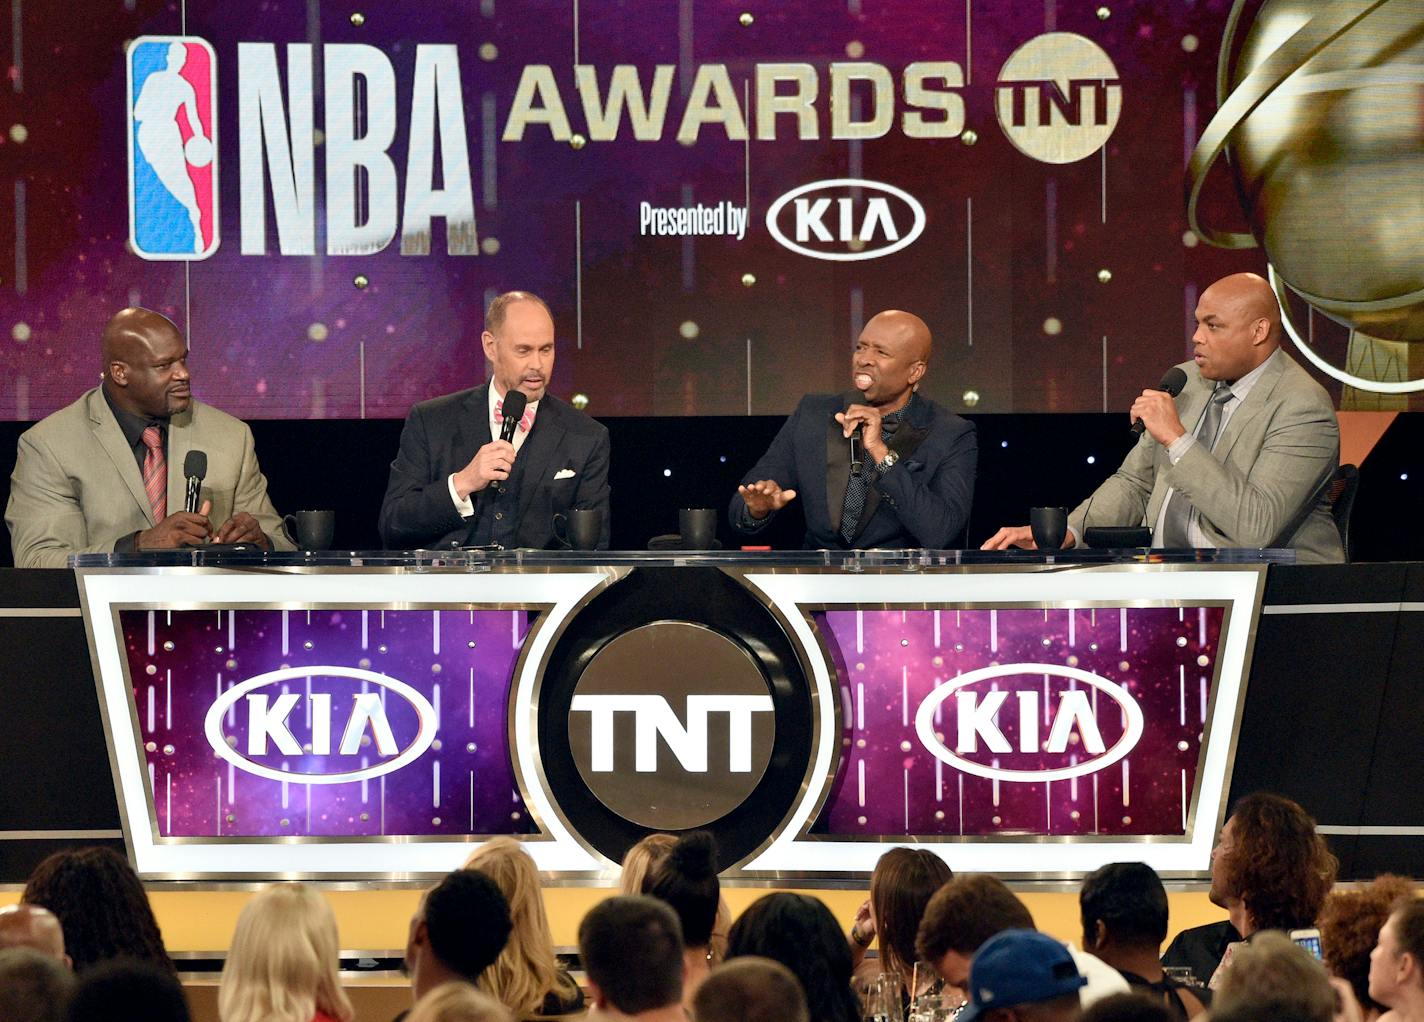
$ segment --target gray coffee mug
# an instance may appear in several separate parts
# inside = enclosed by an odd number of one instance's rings
[[[682,550],[707,550],[714,547],[717,527],[717,510],[709,508],[685,508],[679,510],[679,528]]]
[[[299,549],[306,551],[330,550],[334,536],[335,512],[331,510],[302,510],[285,516],[283,520],[284,529]]]

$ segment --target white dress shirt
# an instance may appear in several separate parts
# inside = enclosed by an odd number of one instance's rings
[[[503,393],[497,390],[497,385],[492,380],[488,388],[488,403],[487,420],[491,425],[491,437],[498,438],[503,419],[495,414],[496,404],[503,401]],[[459,514],[464,518],[471,518],[474,514],[473,502],[468,495],[462,499],[455,489],[455,472],[446,478],[451,499]],[[517,454],[527,439],[528,433],[524,428],[516,428],[511,444]],[[527,404],[523,419],[528,419],[531,431],[537,412],[539,401],[532,401]]]

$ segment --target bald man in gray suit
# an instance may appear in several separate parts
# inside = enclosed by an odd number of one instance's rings
[[[5,517],[17,567],[64,567],[70,554],[90,552],[131,552],[203,545],[211,541],[252,544],[265,549],[293,549],[283,532],[257,461],[251,432],[245,423],[192,397],[186,343],[174,323],[156,312],[131,307],[112,317],[103,334],[104,382],[21,434]],[[186,512],[183,468],[188,451],[205,451],[208,463],[197,512]]]
[[[1182,365],[1188,381],[1176,399],[1161,390],[1146,390],[1135,400],[1129,415],[1145,424],[1143,435],[1116,472],[1070,514],[1066,547],[1074,546],[1092,526],[1145,525],[1152,529],[1154,548],[1292,547],[1301,563],[1344,562],[1343,545],[1325,492],[1338,466],[1340,427],[1328,393],[1280,349],[1282,330],[1280,307],[1266,280],[1255,274],[1245,273],[1225,277],[1204,291],[1197,305],[1193,361]],[[985,550],[1035,546],[1028,526],[1002,528],[982,546]]]

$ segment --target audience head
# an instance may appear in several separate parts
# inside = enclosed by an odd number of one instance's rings
[[[452,981],[438,986],[421,998],[405,1018],[405,1022],[513,1022],[513,1017],[508,1009],[492,996],[463,981]]]
[[[1408,900],[1398,905],[1380,930],[1378,944],[1372,953],[1368,987],[1369,996],[1375,1001],[1392,1008],[1408,1004],[1424,1005],[1424,903],[1411,895]]]
[[[1224,907],[1242,906],[1245,916],[1244,936],[1265,929],[1288,930],[1313,926],[1321,906],[1335,881],[1338,862],[1316,829],[1314,820],[1294,801],[1269,793],[1254,793],[1238,801],[1224,827],[1212,858],[1211,901]]]
[[[1158,950],[1166,936],[1168,923],[1168,901],[1164,886],[1153,869],[1142,863],[1112,863],[1102,867],[1087,877],[1080,892],[1080,909],[1084,949],[1095,952],[1113,945],[1125,948]]]
[[[21,898],[24,904],[40,906],[55,914],[61,926],[67,951],[77,973],[107,959],[128,958],[151,962],[171,972],[173,968],[143,887],[127,861],[115,851],[104,847],[87,847],[58,852],[45,859],[30,876]]]
[[[1082,1022],[1174,1022],[1175,1017],[1167,1008],[1163,1002],[1140,992],[1112,994],[1095,1002],[1083,1012]]]
[[[1382,1012],[1384,1007],[1369,996],[1369,978],[1372,952],[1378,942],[1380,932],[1397,904],[1413,896],[1414,884],[1405,878],[1386,874],[1377,878],[1370,884],[1359,889],[1334,891],[1327,897],[1318,919],[1324,963],[1329,973],[1349,983],[1363,1010]]]
[[[441,983],[454,979],[475,983],[503,950],[512,928],[508,903],[493,880],[481,872],[473,869],[460,869],[452,872],[427,893],[411,923],[406,956],[417,998]]]
[[[19,947],[32,949],[62,962],[67,969],[72,966],[65,952],[64,934],[57,917],[47,909],[38,905],[18,904],[0,908],[0,949]]]
[[[792,972],[779,962],[756,956],[742,956],[715,970],[697,991],[692,1005],[695,1022],[810,1022],[806,998],[800,983]]]
[[[882,969],[898,972],[908,980],[917,957],[915,944],[922,917],[932,896],[952,878],[952,871],[940,856],[929,849],[897,847],[889,850],[878,859],[870,880],[870,912],[876,929]]]
[[[646,836],[630,847],[623,857],[619,892],[625,895],[638,895],[647,893],[646,886],[649,876],[678,842],[676,835],[664,833],[653,833]]]
[[[465,868],[478,870],[493,881],[508,902],[511,928],[508,940],[496,960],[481,975],[478,986],[517,1013],[530,1013],[537,1011],[558,980],[558,966],[544,904],[537,867],[517,840],[507,837],[498,837],[485,842],[466,861]]]
[[[342,1022],[350,1022],[355,1012],[339,980],[339,940],[336,922],[330,906],[318,892],[300,884],[269,885],[251,899],[240,914],[232,944],[222,972],[218,998],[219,1012],[224,1022],[309,1022],[317,1010]]]
[[[12,946],[0,949],[0,1018],[7,1022],[60,1022],[64,1019],[74,980],[69,968],[54,956],[28,946]]]
[[[95,965],[80,977],[69,1006],[68,1019],[72,1022],[133,1022],[136,1018],[148,1022],[191,1022],[184,993],[172,969],[150,962],[127,959],[117,959]]]
[[[759,898],[736,919],[729,934],[727,956],[729,961],[747,955],[769,958],[787,967],[799,980],[806,996],[810,1015],[816,1022],[860,1022],[859,1006],[851,985],[852,962],[850,950],[839,925],[830,910],[819,899],[787,892],[779,892]]]
[[[1278,931],[1258,934],[1250,943],[1236,947],[1229,969],[1224,971],[1212,1004],[1213,1019],[1219,1009],[1225,1011],[1242,1005],[1254,1011],[1268,1007],[1273,1013],[1292,1014],[1312,1022],[1332,1022],[1336,996],[1323,966],[1306,951]]]
[[[1027,908],[1002,882],[987,874],[957,875],[931,897],[924,913],[916,940],[917,957],[933,963],[947,983],[968,993],[971,959],[984,943],[997,934],[1010,929],[1033,930],[1034,922]]]
[[[645,881],[646,894],[667,903],[678,916],[686,948],[706,948],[709,944],[716,920],[720,898],[716,841],[708,831],[695,831],[682,836],[661,860],[650,870]]]
[[[579,949],[595,1009],[605,1010],[609,1008],[630,1016],[681,1004],[683,971],[683,939],[677,917],[665,903],[647,896],[617,896],[599,903],[583,918],[578,931]]]
[[[1074,1022],[1081,1014],[1079,991],[1086,983],[1065,946],[1048,936],[1029,929],[1010,929],[991,937],[974,955],[970,972],[970,1002],[958,1019],[962,1022]]]

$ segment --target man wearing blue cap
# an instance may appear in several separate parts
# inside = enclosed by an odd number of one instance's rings
[[[1081,1015],[1079,991],[1086,983],[1065,946],[1048,936],[1033,930],[1011,929],[997,934],[985,943],[974,956],[970,970],[970,1003],[958,1018],[958,1022],[1075,1022]]]

